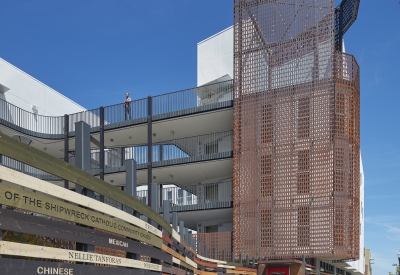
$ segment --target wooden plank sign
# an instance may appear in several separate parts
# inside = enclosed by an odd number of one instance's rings
[[[155,235],[161,238],[162,236],[162,231],[140,219],[121,210],[96,200],[77,193],[53,184],[30,176],[3,166],[0,166],[0,179],[28,188],[33,189],[42,193],[64,200],[95,210],[100,211],[106,214],[123,220],[136,226],[146,230]]]
[[[162,239],[142,229],[113,218],[107,216],[100,213],[85,209],[81,207],[70,204],[42,195],[10,186],[0,182],[0,204],[2,204],[49,216],[101,229],[132,238],[160,248],[162,247]]]
[[[157,271],[162,271],[162,265],[130,259],[106,255],[94,253],[47,247],[3,241],[0,241],[0,254],[16,256],[30,257],[39,258],[59,260],[90,263],[97,264],[104,264],[118,266],[129,267]]]
[[[74,166],[33,147],[18,141],[0,132],[0,154],[11,158],[54,175],[74,183],[105,196],[122,204],[129,207],[154,221],[164,228],[168,233],[172,234],[172,227],[166,220],[150,207],[143,203],[137,199],[92,175]]]
[[[64,240],[88,244],[121,250],[133,253],[147,256],[164,261],[165,262],[172,263],[172,256],[159,249],[152,246],[141,243],[141,242],[129,239],[86,227],[78,226],[74,224],[51,219],[46,219],[39,217],[5,209],[0,209],[0,229],[29,234],[42,236]]]
[[[61,262],[36,261],[2,258],[4,259],[0,259],[0,267],[1,275],[108,275],[112,274],[125,275],[158,275],[161,274],[157,271],[122,268],[110,267],[104,267],[92,265],[79,265]]]

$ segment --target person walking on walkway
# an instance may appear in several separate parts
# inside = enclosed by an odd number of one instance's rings
[[[131,101],[132,101],[129,95],[129,93],[126,93],[126,97],[124,102],[125,114],[125,120],[131,119]]]

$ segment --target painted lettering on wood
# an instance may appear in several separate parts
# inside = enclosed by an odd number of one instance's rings
[[[14,259],[4,259],[0,259],[0,269],[2,275],[106,275],[115,274],[117,270],[119,275],[159,275],[160,273],[156,271],[147,270],[115,268],[116,267],[103,267],[91,265],[79,265],[57,262],[34,261]]]
[[[129,214],[124,211],[115,208],[109,205],[100,202],[96,200],[66,189],[48,182],[38,179],[32,177],[11,169],[1,166],[0,167],[0,178],[6,181],[44,193],[63,200],[78,204],[83,207],[90,208],[108,215],[118,218],[150,232],[161,238],[162,236],[162,232],[153,226],[138,218]]]
[[[150,263],[137,260],[111,256],[94,253],[77,251],[71,250],[47,247],[3,241],[0,241],[0,254],[15,256],[31,257],[35,258],[59,260],[70,261],[84,262],[96,264],[105,264],[128,267],[158,271],[162,271],[162,266],[157,264]]]
[[[101,230],[93,230],[89,228],[74,225],[74,224],[56,220],[39,217],[5,209],[0,210],[0,229],[29,234],[42,236],[64,240],[77,242],[112,248],[117,248],[129,252],[147,256],[164,261],[165,262],[172,263],[172,256],[161,250],[137,241],[121,237],[115,236]],[[110,244],[110,239],[116,240],[128,244],[125,246],[116,246],[113,240]]]
[[[161,248],[162,244],[162,239],[140,228],[128,224],[102,214],[73,205],[35,193],[13,187],[0,183],[0,204],[11,206],[33,212],[70,221],[89,226],[102,229],[136,239],[152,245]]]

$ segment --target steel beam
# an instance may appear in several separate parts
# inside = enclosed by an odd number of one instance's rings
[[[64,161],[67,163],[69,163],[69,115],[65,114],[64,117]],[[69,182],[68,180],[64,180],[64,188],[69,189]],[[0,157],[1,159],[1,155]]]
[[[104,108],[102,105],[100,108],[100,151],[100,179],[103,180],[104,180],[105,159],[104,144]],[[100,201],[103,202],[104,202],[104,195],[101,195],[100,193]]]
[[[147,102],[148,103],[147,108],[148,113],[147,114],[147,144],[147,148],[148,152],[147,157],[147,172],[148,178],[147,176],[148,182],[147,181],[148,188],[148,204],[151,208],[152,206],[152,192],[151,185],[153,181],[152,170],[152,134],[153,136],[152,129],[152,98],[153,97],[149,96]]]

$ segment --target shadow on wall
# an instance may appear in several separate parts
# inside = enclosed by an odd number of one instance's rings
[[[7,103],[5,95],[1,89],[3,87],[0,83],[0,119],[2,119],[12,123],[14,123],[14,119],[11,116],[11,115],[8,104]]]

